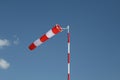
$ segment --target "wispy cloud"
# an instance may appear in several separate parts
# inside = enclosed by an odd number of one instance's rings
[[[9,46],[10,45],[10,41],[6,39],[0,39],[0,47]]]
[[[12,40],[4,39],[0,39],[0,48],[6,47],[12,45],[18,45],[20,41],[18,36],[16,35],[14,35]]]
[[[0,68],[3,69],[7,69],[11,66],[10,65],[6,60],[2,59],[0,59]]]
[[[18,45],[19,43],[19,37],[16,36],[18,35],[14,35],[15,41],[14,39],[13,44]]]
[[[19,43],[19,38],[18,38],[12,42],[14,43],[12,44],[18,45]]]

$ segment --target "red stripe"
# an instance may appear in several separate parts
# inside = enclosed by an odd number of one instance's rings
[[[56,34],[62,31],[62,29],[60,25],[56,24],[52,29],[52,31],[55,35]]]
[[[68,80],[70,80],[70,74],[68,74]]]
[[[49,39],[45,34],[40,38],[41,43],[42,42],[44,42]]]
[[[70,43],[70,33],[68,33],[68,43]]]
[[[30,50],[32,50],[36,48],[36,47],[33,42],[29,47]]]
[[[68,53],[68,63],[70,63],[70,53]]]

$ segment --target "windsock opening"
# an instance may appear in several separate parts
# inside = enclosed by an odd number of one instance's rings
[[[60,25],[58,24],[56,24],[52,29],[53,33],[56,34],[62,31],[62,29]]]

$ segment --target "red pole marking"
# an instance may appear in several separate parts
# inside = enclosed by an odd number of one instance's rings
[[[68,53],[68,63],[70,63],[70,53]]]
[[[70,80],[70,74],[68,74],[68,80]]]
[[[70,33],[68,33],[68,43],[70,43]]]

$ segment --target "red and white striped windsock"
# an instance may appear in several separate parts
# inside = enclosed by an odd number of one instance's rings
[[[62,31],[62,29],[60,25],[57,24],[45,34],[35,41],[29,45],[29,49],[32,50],[33,50],[44,42],[48,40],[50,38]]]

